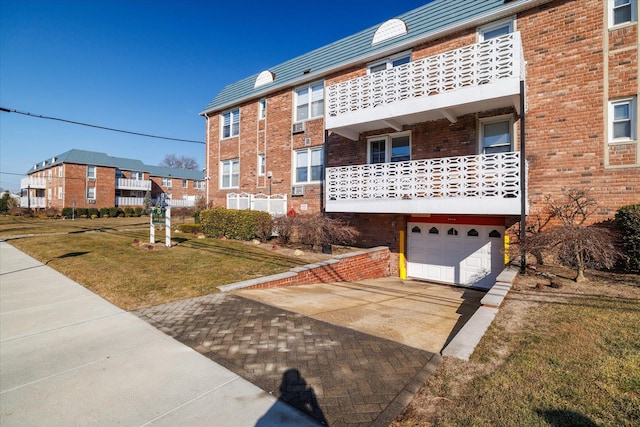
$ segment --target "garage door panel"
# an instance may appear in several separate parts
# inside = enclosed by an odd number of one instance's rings
[[[438,224],[419,223],[420,233],[410,232],[418,223],[409,223],[408,230],[408,237],[407,272],[409,276],[423,279],[455,284],[483,287],[489,287],[493,285],[496,275],[502,270],[503,262],[503,243],[504,227],[488,226],[454,226]],[[489,233],[494,230],[500,233],[499,237],[490,238]],[[429,234],[428,230],[435,228],[440,232],[437,234]],[[457,235],[447,233],[452,228],[458,231]]]

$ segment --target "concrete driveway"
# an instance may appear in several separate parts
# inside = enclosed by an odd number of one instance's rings
[[[300,285],[288,287],[240,290],[232,292],[240,296],[336,325],[348,328],[433,353],[439,353],[480,306],[480,301],[485,292],[390,277],[356,282],[342,282],[326,284]]]

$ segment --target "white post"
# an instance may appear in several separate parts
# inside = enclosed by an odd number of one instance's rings
[[[155,243],[155,226],[153,220],[153,209],[151,210],[150,221],[150,243],[153,244]]]
[[[166,241],[166,245],[167,247],[171,247],[171,207],[167,205],[165,215],[165,221]]]

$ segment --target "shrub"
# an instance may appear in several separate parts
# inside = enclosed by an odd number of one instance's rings
[[[62,210],[62,215],[64,218],[71,219],[73,216],[73,208],[71,207],[64,207]]]
[[[140,217],[144,214],[145,210],[144,208],[140,207],[136,207],[135,210],[134,214],[136,217]]]
[[[199,233],[203,230],[202,229],[200,224],[181,224],[176,228],[180,231],[186,233],[191,233],[196,234],[194,233]]]
[[[129,217],[133,217],[134,215],[134,209],[131,207],[125,207],[124,210],[124,216]]]
[[[615,244],[615,238],[610,229],[596,225],[586,226],[590,218],[596,211],[598,206],[596,201],[591,196],[589,190],[577,188],[563,189],[563,197],[557,200],[548,195],[545,199],[548,215],[559,224],[543,229],[528,237],[523,246],[526,251],[532,253],[539,252],[553,255],[562,264],[575,269],[577,274],[574,280],[578,282],[586,280],[584,273],[586,268],[610,268],[614,266],[621,255]]]
[[[640,271],[640,203],[620,207],[615,216],[617,228],[621,231],[624,253],[625,268],[631,271]]]
[[[271,218],[268,212],[244,210],[230,210],[220,207],[210,209],[201,211],[199,217],[202,230],[207,237],[225,237],[230,239],[245,240],[251,240],[257,236],[265,240],[271,233]]]
[[[112,207],[110,208],[109,209],[109,216],[113,218],[117,217],[119,209],[116,207]]]
[[[320,213],[312,214],[298,215],[289,218],[296,218],[295,222],[295,226],[300,242],[311,246],[317,251],[322,245],[335,244],[353,244],[360,234],[356,228],[349,226],[347,222],[338,218],[331,218]]]
[[[99,211],[100,217],[109,217],[109,208],[103,207],[102,209],[101,207]]]
[[[201,211],[199,217],[202,230],[206,237],[218,238],[225,235],[226,223],[226,217],[225,215],[226,209],[219,207],[214,208]]]
[[[87,218],[88,213],[88,209],[86,208],[76,208],[76,217]]]
[[[99,215],[99,210],[96,208],[89,208],[88,207],[87,212],[88,217],[90,217],[94,219],[98,217]]]
[[[279,237],[282,244],[287,244],[291,241],[295,231],[297,219],[297,216],[279,216],[273,219],[273,227],[275,231]]]

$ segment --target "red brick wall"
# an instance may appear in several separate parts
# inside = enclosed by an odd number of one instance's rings
[[[327,283],[345,281],[353,281],[385,277],[390,275],[389,265],[390,255],[388,248],[376,248],[371,250],[351,254],[347,254],[334,257],[332,261],[323,263],[313,264],[291,269],[291,272],[298,274],[283,278],[274,277],[271,281],[269,277],[265,277],[262,283],[243,287],[249,289],[320,283]]]
[[[609,32],[605,23],[605,4],[599,0],[583,0],[578,8],[575,1],[556,1],[518,16],[517,28],[522,34],[527,70],[526,80],[528,109],[526,118],[527,158],[529,162],[529,195],[531,214],[535,216],[544,209],[544,196],[548,194],[558,198],[564,187],[589,187],[601,206],[597,220],[611,218],[619,206],[640,200],[640,170],[637,163],[631,168],[615,169],[608,166],[629,165],[638,160],[631,152],[637,145],[622,147],[608,144],[605,119],[608,99],[624,96],[637,95],[637,25]],[[619,51],[609,53],[605,61],[606,50],[615,48]]]
[[[258,100],[240,105],[240,131],[237,137],[220,139],[220,114],[214,114],[209,119],[208,131],[209,141],[207,153],[209,164],[209,172],[208,201],[215,206],[226,206],[226,194],[246,192],[247,193],[288,194],[288,207],[302,213],[305,209],[313,213],[320,210],[320,184],[305,184],[304,196],[291,197],[293,158],[293,151],[301,148],[322,146],[324,142],[324,120],[320,118],[306,121],[306,132],[292,135],[293,113],[293,90],[287,90],[270,95],[267,99],[266,119],[258,120]],[[220,189],[220,161],[240,159],[240,173],[239,188],[231,189]],[[258,154],[266,154],[266,171],[272,172],[272,179],[268,180],[267,175],[258,176]],[[305,138],[310,138],[310,146],[305,146]]]

